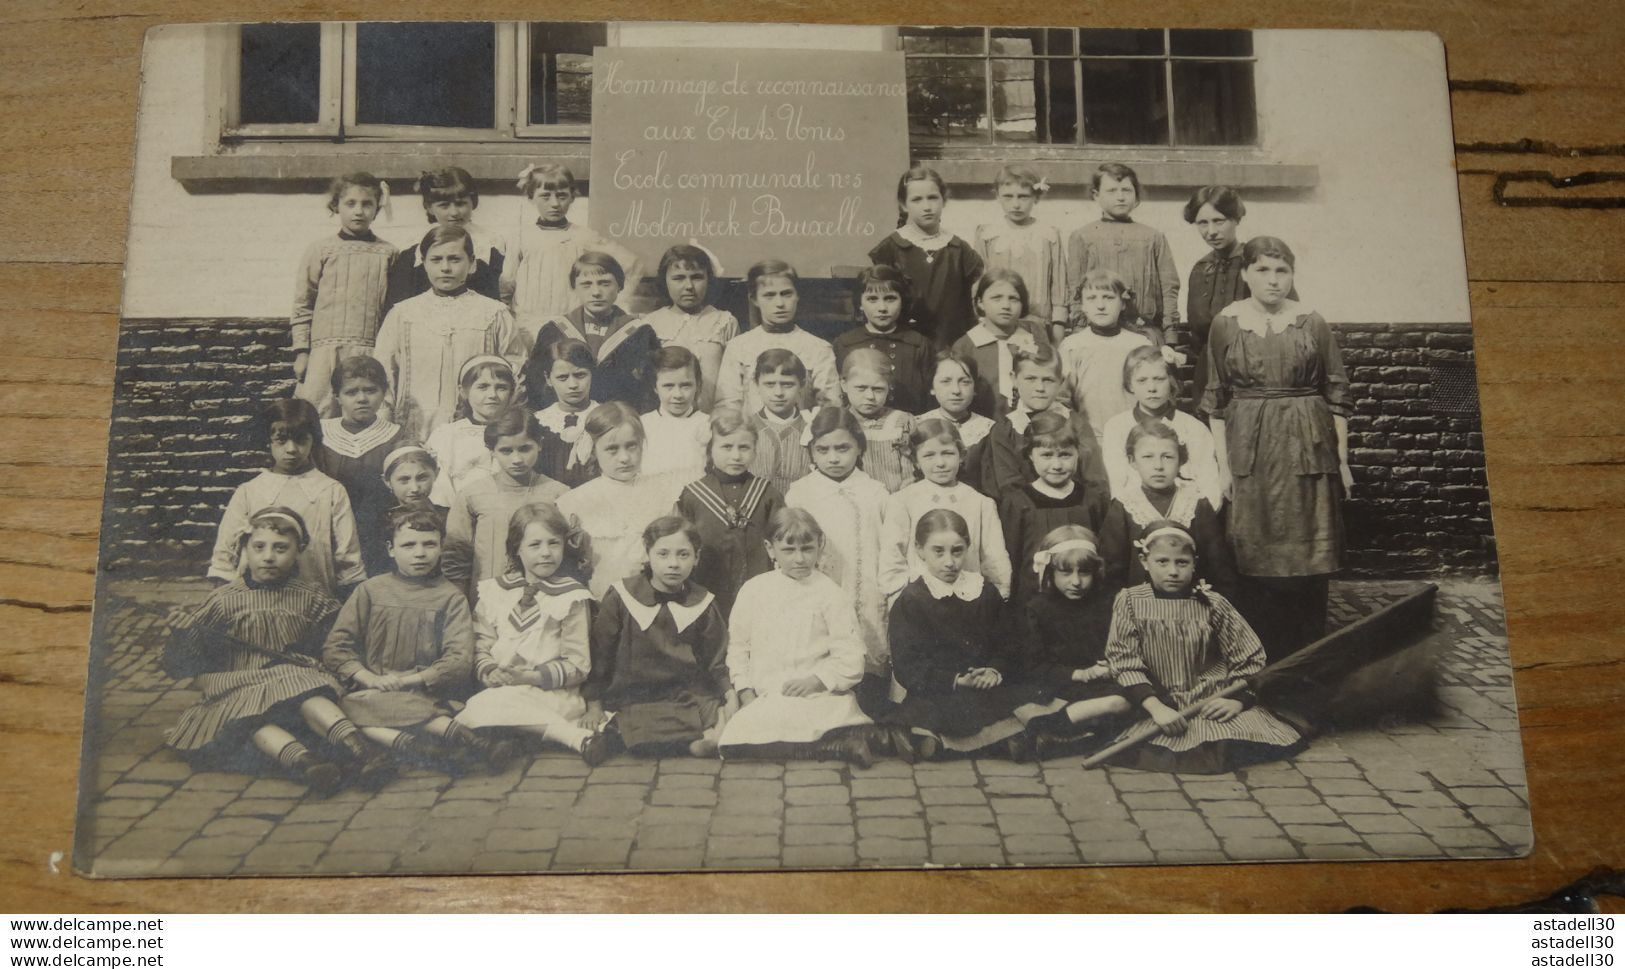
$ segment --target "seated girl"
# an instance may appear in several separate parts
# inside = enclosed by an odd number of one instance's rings
[[[1255,703],[1246,679],[1265,667],[1264,651],[1254,631],[1225,597],[1197,581],[1197,546],[1189,531],[1173,521],[1150,522],[1140,537],[1140,561],[1150,581],[1122,591],[1116,597],[1106,651],[1108,666],[1133,707],[1152,718],[1160,732],[1148,741],[1121,753],[1109,763],[1130,768],[1188,773],[1225,773],[1248,765],[1292,755],[1306,745],[1298,731]]]
[[[582,725],[588,713],[579,688],[590,670],[589,636],[592,596],[580,580],[589,569],[591,538],[550,503],[526,504],[511,517],[506,540],[509,569],[494,579],[483,580],[475,613],[475,675],[484,689],[474,695],[457,718],[461,725],[478,730],[512,729],[579,752],[585,763],[597,767],[610,753],[603,734]]]
[[[501,356],[481,354],[463,362],[458,378],[458,399],[452,421],[434,430],[424,444],[436,457],[440,469],[429,498],[437,507],[448,508],[453,506],[457,491],[469,478],[492,470],[491,454],[484,439],[486,426],[511,407],[517,384],[512,366]]]
[[[607,722],[606,732],[612,747],[621,746],[633,753],[656,756],[681,751],[697,757],[715,756],[728,683],[726,663],[727,627],[714,595],[690,579],[704,551],[698,529],[680,516],[665,516],[650,523],[641,536],[648,560],[642,574],[615,581],[604,596],[591,629],[591,670],[581,692],[587,703],[586,723],[595,726]]]
[[[767,546],[775,568],[746,582],[730,617],[727,663],[737,709],[727,721],[718,740],[724,758],[835,759],[869,767],[872,757],[867,738],[872,722],[860,708],[852,691],[863,678],[865,654],[851,601],[835,582],[817,569],[824,536],[816,520],[803,509],[782,508],[772,517]]]

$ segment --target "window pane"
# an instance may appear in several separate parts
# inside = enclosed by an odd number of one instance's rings
[[[985,60],[975,59],[910,58],[906,61],[908,88],[908,111],[911,137],[934,141],[982,143],[987,141]]]
[[[1257,135],[1253,80],[1253,65],[1249,62],[1213,62],[1175,61],[1173,68],[1176,139],[1181,145],[1250,145],[1256,143]]]
[[[1081,62],[1083,74],[1085,142],[1097,144],[1141,145],[1164,145],[1168,143],[1166,90],[1164,84],[1164,61],[1086,60]]]
[[[606,44],[606,29],[604,24],[535,23],[530,26],[529,124],[590,123],[592,49]]]
[[[447,127],[494,128],[494,88],[495,26],[490,24],[435,23],[366,23],[356,27],[356,116],[359,123]]]
[[[1083,29],[1081,33],[1084,55],[1160,55],[1164,53],[1163,31],[1159,29]]]
[[[996,56],[1031,56],[1045,53],[1043,31],[1037,30],[1022,30],[997,28],[992,31],[991,44],[992,54]]]
[[[900,31],[904,52],[911,54],[980,54],[985,52],[985,31],[979,27],[902,27]]]
[[[320,121],[320,55],[321,25],[316,23],[294,24],[252,24],[241,26],[240,48],[239,121],[244,124],[283,124],[314,123]]]
[[[1252,33],[1245,30],[1212,30],[1176,29],[1171,31],[1170,41],[1172,53],[1176,56],[1250,57],[1253,53]]]
[[[1000,142],[1050,144],[1075,144],[1077,117],[1073,62],[1066,60],[992,60],[993,79],[994,135]]]

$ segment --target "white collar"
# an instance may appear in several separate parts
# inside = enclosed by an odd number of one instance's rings
[[[626,587],[623,580],[617,580],[612,584],[629,613],[642,631],[647,632],[658,618],[662,607],[669,609],[678,633],[682,633],[703,615],[715,598],[712,593],[706,592],[694,605],[686,605],[674,601],[649,605],[638,600]]]
[[[346,458],[359,458],[370,450],[390,440],[399,430],[399,426],[382,418],[376,418],[372,424],[354,433],[343,427],[342,417],[326,418],[321,421],[323,444],[330,450]]]
[[[1241,329],[1259,336],[1283,332],[1300,321],[1309,312],[1298,302],[1290,299],[1284,300],[1279,311],[1271,313],[1265,311],[1249,298],[1232,303],[1227,312],[1234,316]]]
[[[911,223],[906,223],[896,230],[901,239],[927,252],[937,252],[951,244],[955,237],[950,231],[940,230],[936,235],[927,236]]]
[[[1022,434],[1026,431],[1035,413],[1045,413],[1053,411],[1064,417],[1069,416],[1070,412],[1064,403],[1057,401],[1052,403],[1046,411],[1032,412],[1020,406],[1010,411],[1007,418],[1013,429]]]
[[[538,423],[557,434],[561,435],[567,430],[579,432],[588,415],[597,404],[589,400],[586,408],[580,411],[568,411],[557,401],[535,414]],[[578,419],[574,427],[566,428],[565,423],[568,416],[576,416]],[[573,443],[575,437],[568,439]]]
[[[1066,490],[1062,491],[1051,486],[1041,478],[1030,483],[1031,487],[1039,493],[1058,500],[1063,500],[1072,496],[1077,490],[1076,482],[1068,481]]]
[[[933,599],[945,599],[951,596],[968,602],[975,601],[981,594],[986,581],[979,573],[968,571],[961,571],[952,585],[942,582],[926,571],[921,570],[921,578]]]
[[[1141,528],[1154,521],[1171,520],[1186,528],[1191,527],[1198,504],[1202,497],[1198,487],[1183,480],[1177,480],[1175,494],[1166,515],[1157,511],[1145,494],[1143,486],[1136,486],[1128,489],[1118,499],[1134,523]]]

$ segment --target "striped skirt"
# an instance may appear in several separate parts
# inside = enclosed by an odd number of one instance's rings
[[[331,676],[318,670],[292,665],[277,665],[263,669],[202,674],[193,681],[203,693],[203,699],[185,711],[166,737],[170,747],[183,752],[198,751],[218,742],[241,742],[251,732],[271,720],[271,715],[286,705],[295,705],[312,696],[321,695],[336,699],[341,692],[340,684]]]
[[[1187,719],[1186,731],[1176,736],[1160,734],[1112,759],[1111,765],[1145,770],[1205,774],[1224,773],[1253,764],[1289,757],[1302,749],[1306,743],[1298,731],[1262,707],[1253,706],[1244,710],[1233,720],[1223,723],[1197,717]],[[1128,736],[1132,729],[1117,739]]]

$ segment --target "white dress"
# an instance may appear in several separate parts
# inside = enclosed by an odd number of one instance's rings
[[[672,480],[679,488],[702,477],[706,470],[707,448],[711,437],[709,415],[696,411],[684,418],[672,417],[656,409],[640,417],[647,436],[643,453],[642,474],[649,476],[663,476]]]
[[[1218,472],[1213,435],[1209,428],[1198,418],[1176,409],[1169,416],[1158,419],[1172,427],[1187,452],[1187,460],[1179,469],[1179,479],[1193,485],[1215,510],[1223,506],[1223,498],[1218,485]],[[1112,496],[1118,498],[1141,493],[1142,482],[1130,463],[1126,453],[1128,434],[1141,418],[1138,405],[1109,419],[1101,438],[1102,457]]]
[[[725,346],[716,384],[716,404],[737,404],[748,414],[758,413],[765,407],[756,388],[754,370],[758,357],[769,349],[787,349],[796,355],[808,372],[808,386],[804,388],[799,407],[803,409],[816,406],[841,406],[842,396],[834,352],[830,343],[796,326],[776,334],[759,325],[739,335]]]
[[[652,520],[674,513],[681,484],[673,485],[670,478],[641,475],[631,483],[623,483],[606,476],[600,476],[566,493],[557,500],[557,508],[566,515],[575,515],[592,539],[592,573],[589,586],[595,598],[601,598],[615,581],[640,572],[645,558],[641,533]]]
[[[820,571],[798,581],[776,570],[752,578],[742,586],[729,622],[728,669],[735,690],[753,689],[758,698],[729,719],[718,742],[723,747],[816,741],[835,729],[873,723],[860,709],[851,691],[862,679],[865,655],[851,601],[835,582]],[[786,697],[781,691],[787,680],[816,675],[827,691],[804,697]]]
[[[654,329],[663,346],[680,346],[698,354],[698,348],[707,344],[723,347],[739,333],[739,325],[732,313],[709,305],[702,307],[698,313],[689,313],[669,305],[658,308],[643,316],[643,320]]]
[[[464,418],[437,428],[429,437],[424,446],[434,455],[439,466],[439,471],[430,494],[430,501],[438,507],[451,508],[456,494],[471,472],[492,470],[491,453],[484,441],[485,424],[476,424],[471,418]]]
[[[1148,338],[1123,328],[1111,336],[1104,336],[1085,325],[1064,339],[1059,349],[1062,365],[1062,374],[1069,390],[1073,409],[1085,414],[1097,441],[1102,437],[1106,421],[1134,406],[1135,400],[1124,387],[1123,367],[1129,353],[1138,347],[1153,345]]]
[[[502,355],[517,369],[524,361],[524,350],[516,339],[512,316],[503,304],[467,289],[451,297],[430,290],[396,304],[388,313],[380,329],[373,355],[383,364],[389,376],[389,416],[413,439],[424,440],[442,425],[450,423],[458,398],[458,375],[463,364],[473,356],[484,354]]]
[[[867,673],[889,675],[890,657],[887,639],[887,600],[879,585],[883,508],[890,495],[885,486],[858,468],[843,481],[835,481],[816,471],[794,482],[786,493],[785,504],[809,511],[825,533],[826,540],[818,568],[836,582],[854,602],[860,633],[866,652],[865,668]]]
[[[587,711],[578,689],[590,670],[589,636],[592,595],[579,583],[565,578],[538,584],[532,605],[522,605],[526,583],[518,574],[511,574],[481,582],[474,617],[477,677],[497,667],[520,672],[538,672],[556,687],[549,688],[527,685],[491,687],[474,694],[456,720],[470,728],[574,725]]]
[[[930,419],[939,419],[955,426],[960,434],[962,442],[968,451],[984,440],[995,426],[995,420],[984,415],[972,413],[961,423],[939,407],[918,415],[916,425],[922,421]]]
[[[938,507],[954,511],[966,520],[970,533],[965,565],[965,570],[979,573],[994,586],[1002,597],[1008,599],[1011,587],[1012,569],[1001,523],[993,500],[961,482],[945,488],[921,479],[889,497],[883,513],[880,585],[887,597],[896,595],[913,579],[925,573],[915,547],[914,534],[916,523],[928,511]]]
[[[348,495],[342,484],[314,468],[297,475],[286,475],[266,470],[238,487],[229,501],[219,526],[207,576],[229,582],[238,578],[244,572],[239,543],[249,532],[249,522],[253,515],[271,505],[289,508],[303,518],[311,541],[297,559],[299,576],[329,595],[337,596],[339,587],[358,584],[367,577],[361,557],[355,522]]]
[[[610,242],[586,225],[571,222],[561,228],[542,228],[533,219],[521,229],[517,242],[505,257],[499,288],[502,300],[511,306],[526,351],[533,345],[540,326],[550,318],[563,315],[580,304],[569,282],[570,271],[576,259],[587,251],[610,251]]]

